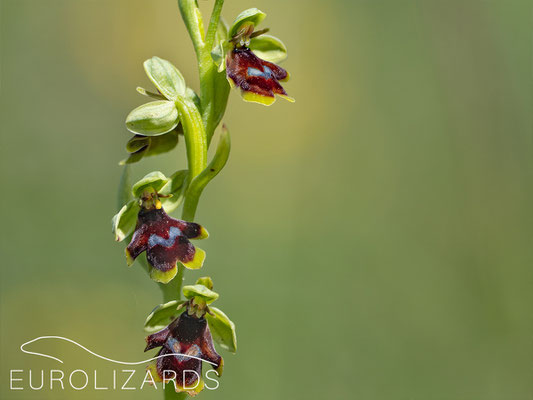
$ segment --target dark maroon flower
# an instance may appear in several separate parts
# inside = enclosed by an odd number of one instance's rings
[[[206,320],[203,316],[199,318],[194,314],[190,315],[186,310],[167,327],[160,331],[146,337],[147,345],[145,351],[158,347],[162,347],[156,356],[162,356],[148,366],[155,380],[168,382],[174,381],[177,392],[185,391],[193,397],[203,389],[202,368],[202,360],[211,364],[218,374],[222,374],[223,364],[223,359],[215,350],[209,328]]]
[[[233,87],[238,86],[241,90],[243,99],[247,101],[257,102],[266,105],[272,104],[275,100],[275,95],[285,98],[290,101],[295,101],[289,97],[279,82],[288,81],[289,75],[286,70],[273,63],[263,60],[255,55],[250,48],[243,46],[235,46],[228,54],[226,58],[226,68],[228,80]]]
[[[208,237],[208,233],[201,225],[172,218],[166,214],[158,200],[155,207],[142,207],[138,215],[137,225],[131,241],[126,249],[126,255],[129,266],[142,252],[146,251],[147,261],[153,268],[150,274],[154,280],[165,283],[169,282],[177,273],[177,262],[181,262],[186,268],[197,269],[201,267],[205,258],[205,252],[201,249],[194,246],[188,239],[203,239]]]

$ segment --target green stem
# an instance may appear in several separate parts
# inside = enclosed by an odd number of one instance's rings
[[[210,52],[213,47],[220,18],[221,11],[225,0],[215,0],[214,8],[213,9],[205,40],[205,48]]]
[[[215,38],[217,33],[218,25],[220,18],[220,14],[222,11],[222,7],[224,4],[224,0],[215,0],[215,4],[213,7],[213,11],[211,14],[211,19],[209,22],[209,26],[207,29],[207,33],[205,36],[205,46],[209,52],[211,51],[215,42]]]
[[[178,0],[178,3],[181,15],[191,38],[197,57],[199,58],[204,46],[204,32],[202,16],[197,4],[197,0]]]
[[[208,145],[219,121],[215,121],[215,112],[217,107],[215,107],[217,79],[217,68],[211,57],[211,51],[213,47],[219,23],[224,0],[215,0],[215,2],[207,32],[204,40],[203,33],[203,22],[200,11],[195,0],[178,0],[181,14],[193,43],[197,58],[199,71],[200,83],[200,94],[202,117],[205,129]],[[222,95],[227,99],[227,93]]]
[[[187,191],[183,208],[183,215],[188,217],[190,216],[194,217],[200,196],[206,186],[223,168],[228,160],[231,146],[230,136],[225,126],[224,125],[220,138],[215,155],[209,165],[191,182]]]
[[[180,264],[178,264],[178,270],[176,275],[170,282],[166,284],[158,283],[163,295],[163,304],[173,300],[179,300],[181,296],[181,288],[183,283],[184,267]]]
[[[214,131],[213,120],[215,97],[214,77],[217,72],[217,68],[212,59],[210,54],[203,55],[199,62],[200,86],[200,96],[202,108],[202,117],[206,130],[206,137],[210,140]]]
[[[186,143],[188,164],[189,174],[188,179],[191,181],[204,170],[207,164],[207,144],[204,126],[201,115],[192,101],[180,96],[175,103],[180,114],[180,120],[182,124]]]
[[[221,119],[217,117],[217,104],[221,101],[227,102],[227,94],[217,91],[217,77],[218,73],[216,65],[211,57],[211,52],[213,48],[219,25],[221,12],[225,0],[216,0],[213,9],[205,40],[203,53],[199,65],[202,85],[201,86],[202,112],[206,130],[207,141],[209,145],[215,129]]]
[[[207,33],[204,41],[203,23],[201,14],[196,0],[178,0],[180,11],[192,41],[197,57],[199,67],[202,113],[201,115],[194,103],[180,96],[176,101],[176,106],[180,114],[180,120],[183,127],[187,151],[188,171],[189,169],[188,180],[193,189],[199,187],[195,182],[203,183],[202,188],[198,190],[187,191],[181,219],[193,222],[198,203],[203,188],[211,178],[203,175],[207,165],[207,154],[208,144],[216,126],[213,126],[213,120],[215,92],[215,83],[216,67],[210,55],[218,26],[223,0],[216,0]],[[167,284],[159,284],[163,294],[163,302],[181,298],[181,290],[183,282],[184,267],[179,263],[176,277]],[[164,400],[180,400],[188,398],[186,393],[176,393],[172,385],[167,385],[164,391]],[[228,152],[229,154],[229,136],[226,135],[227,139]],[[216,169],[218,173],[220,161],[220,156]]]

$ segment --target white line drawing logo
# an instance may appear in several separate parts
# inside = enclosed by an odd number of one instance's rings
[[[43,339],[57,339],[69,342],[74,344],[81,348],[92,355],[104,360],[114,363],[118,364],[127,365],[138,365],[142,364],[165,357],[170,356],[178,356],[186,358],[191,358],[199,360],[210,364],[216,367],[218,365],[214,363],[196,356],[179,353],[171,353],[162,355],[148,359],[140,361],[134,362],[128,362],[116,360],[111,359],[98,354],[92,351],[80,344],[73,340],[64,337],[58,336],[41,336],[24,343],[20,346],[20,350],[25,353],[39,356],[52,359],[57,361],[61,363],[65,363],[63,361],[57,358],[47,354],[40,353],[29,351],[24,348],[25,346]]]

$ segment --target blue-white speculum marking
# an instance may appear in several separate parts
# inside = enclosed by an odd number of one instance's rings
[[[177,237],[182,235],[182,233],[180,229],[176,227],[170,227],[169,233],[169,237],[168,239],[164,239],[164,238],[156,234],[152,234],[149,239],[148,243],[150,247],[153,247],[157,245],[160,245],[168,248],[173,246]]]
[[[256,68],[250,67],[248,67],[247,72],[248,76],[264,77],[264,78],[268,79],[272,78],[273,75],[271,69],[266,66],[263,66],[264,71],[262,71]]]
[[[185,354],[175,354],[176,359],[180,362],[186,361],[191,358],[187,356],[197,357],[199,358],[202,354],[201,350],[199,346],[194,343],[186,352]],[[179,342],[174,338],[171,337],[167,339],[169,344],[172,348],[175,353],[181,353],[181,347]]]

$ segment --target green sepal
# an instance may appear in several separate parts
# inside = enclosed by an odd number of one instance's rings
[[[146,60],[143,65],[146,73],[151,81],[156,86],[160,93],[170,100],[175,100],[178,95],[185,95],[186,86],[185,81],[182,75],[174,65],[168,61],[155,56],[150,59]]]
[[[132,189],[132,193],[135,198],[140,198],[143,192],[146,188],[151,187],[157,192],[158,192],[170,181],[164,174],[159,171],[155,171],[148,174],[140,180],[133,185]]]
[[[206,287],[210,290],[214,289],[213,288],[213,282],[211,278],[212,277],[207,276],[206,277],[202,277],[197,280],[196,283],[197,284],[202,285]]]
[[[255,37],[250,40],[249,48],[253,51],[256,56],[266,61],[274,63],[278,63],[282,61],[287,58],[287,50],[285,46],[281,40],[273,36],[264,34],[259,36]]]
[[[147,136],[152,136],[161,135],[171,131],[179,124],[179,114],[173,101],[158,100],[144,104],[134,109],[126,118],[126,126],[129,131],[136,134]]]
[[[190,285],[184,286],[182,290],[185,297],[191,299],[195,297],[199,297],[204,300],[207,305],[215,301],[219,297],[218,293],[211,290],[202,284],[196,284],[194,285]]]
[[[210,312],[205,314],[205,317],[208,323],[213,340],[217,342],[221,347],[233,353],[235,353],[237,349],[237,342],[235,325],[220,309],[213,307],[209,307]]]
[[[184,199],[187,186],[187,182],[188,170],[179,170],[169,177],[169,181],[167,183],[159,192],[160,194],[172,196],[165,198],[160,198],[160,200],[165,211],[165,212],[170,213],[180,206]]]
[[[211,51],[211,56],[215,64],[218,68],[218,72],[224,71],[226,67],[225,59],[226,55],[231,49],[231,44],[225,39],[219,41]]]
[[[177,128],[165,134],[157,136],[148,136],[136,135],[127,142],[126,146],[126,150],[131,153],[127,159],[121,161],[119,165],[131,164],[139,161],[145,157],[161,154],[168,152],[175,148],[179,140],[179,131],[180,125]]]
[[[252,25],[257,26],[266,16],[266,14],[256,8],[250,8],[240,13],[236,18],[231,27],[229,31],[228,36],[230,38],[234,37],[242,28],[248,25]]]
[[[120,209],[120,211],[113,217],[112,222],[113,232],[115,235],[115,241],[122,241],[132,233],[135,229],[137,221],[137,215],[140,210],[139,201],[135,199],[130,201]]]
[[[161,304],[154,308],[147,318],[144,324],[144,330],[149,333],[157,332],[163,329],[167,326],[176,318],[187,308],[183,307],[178,310],[176,309],[186,301],[181,301],[173,300],[167,303]]]

